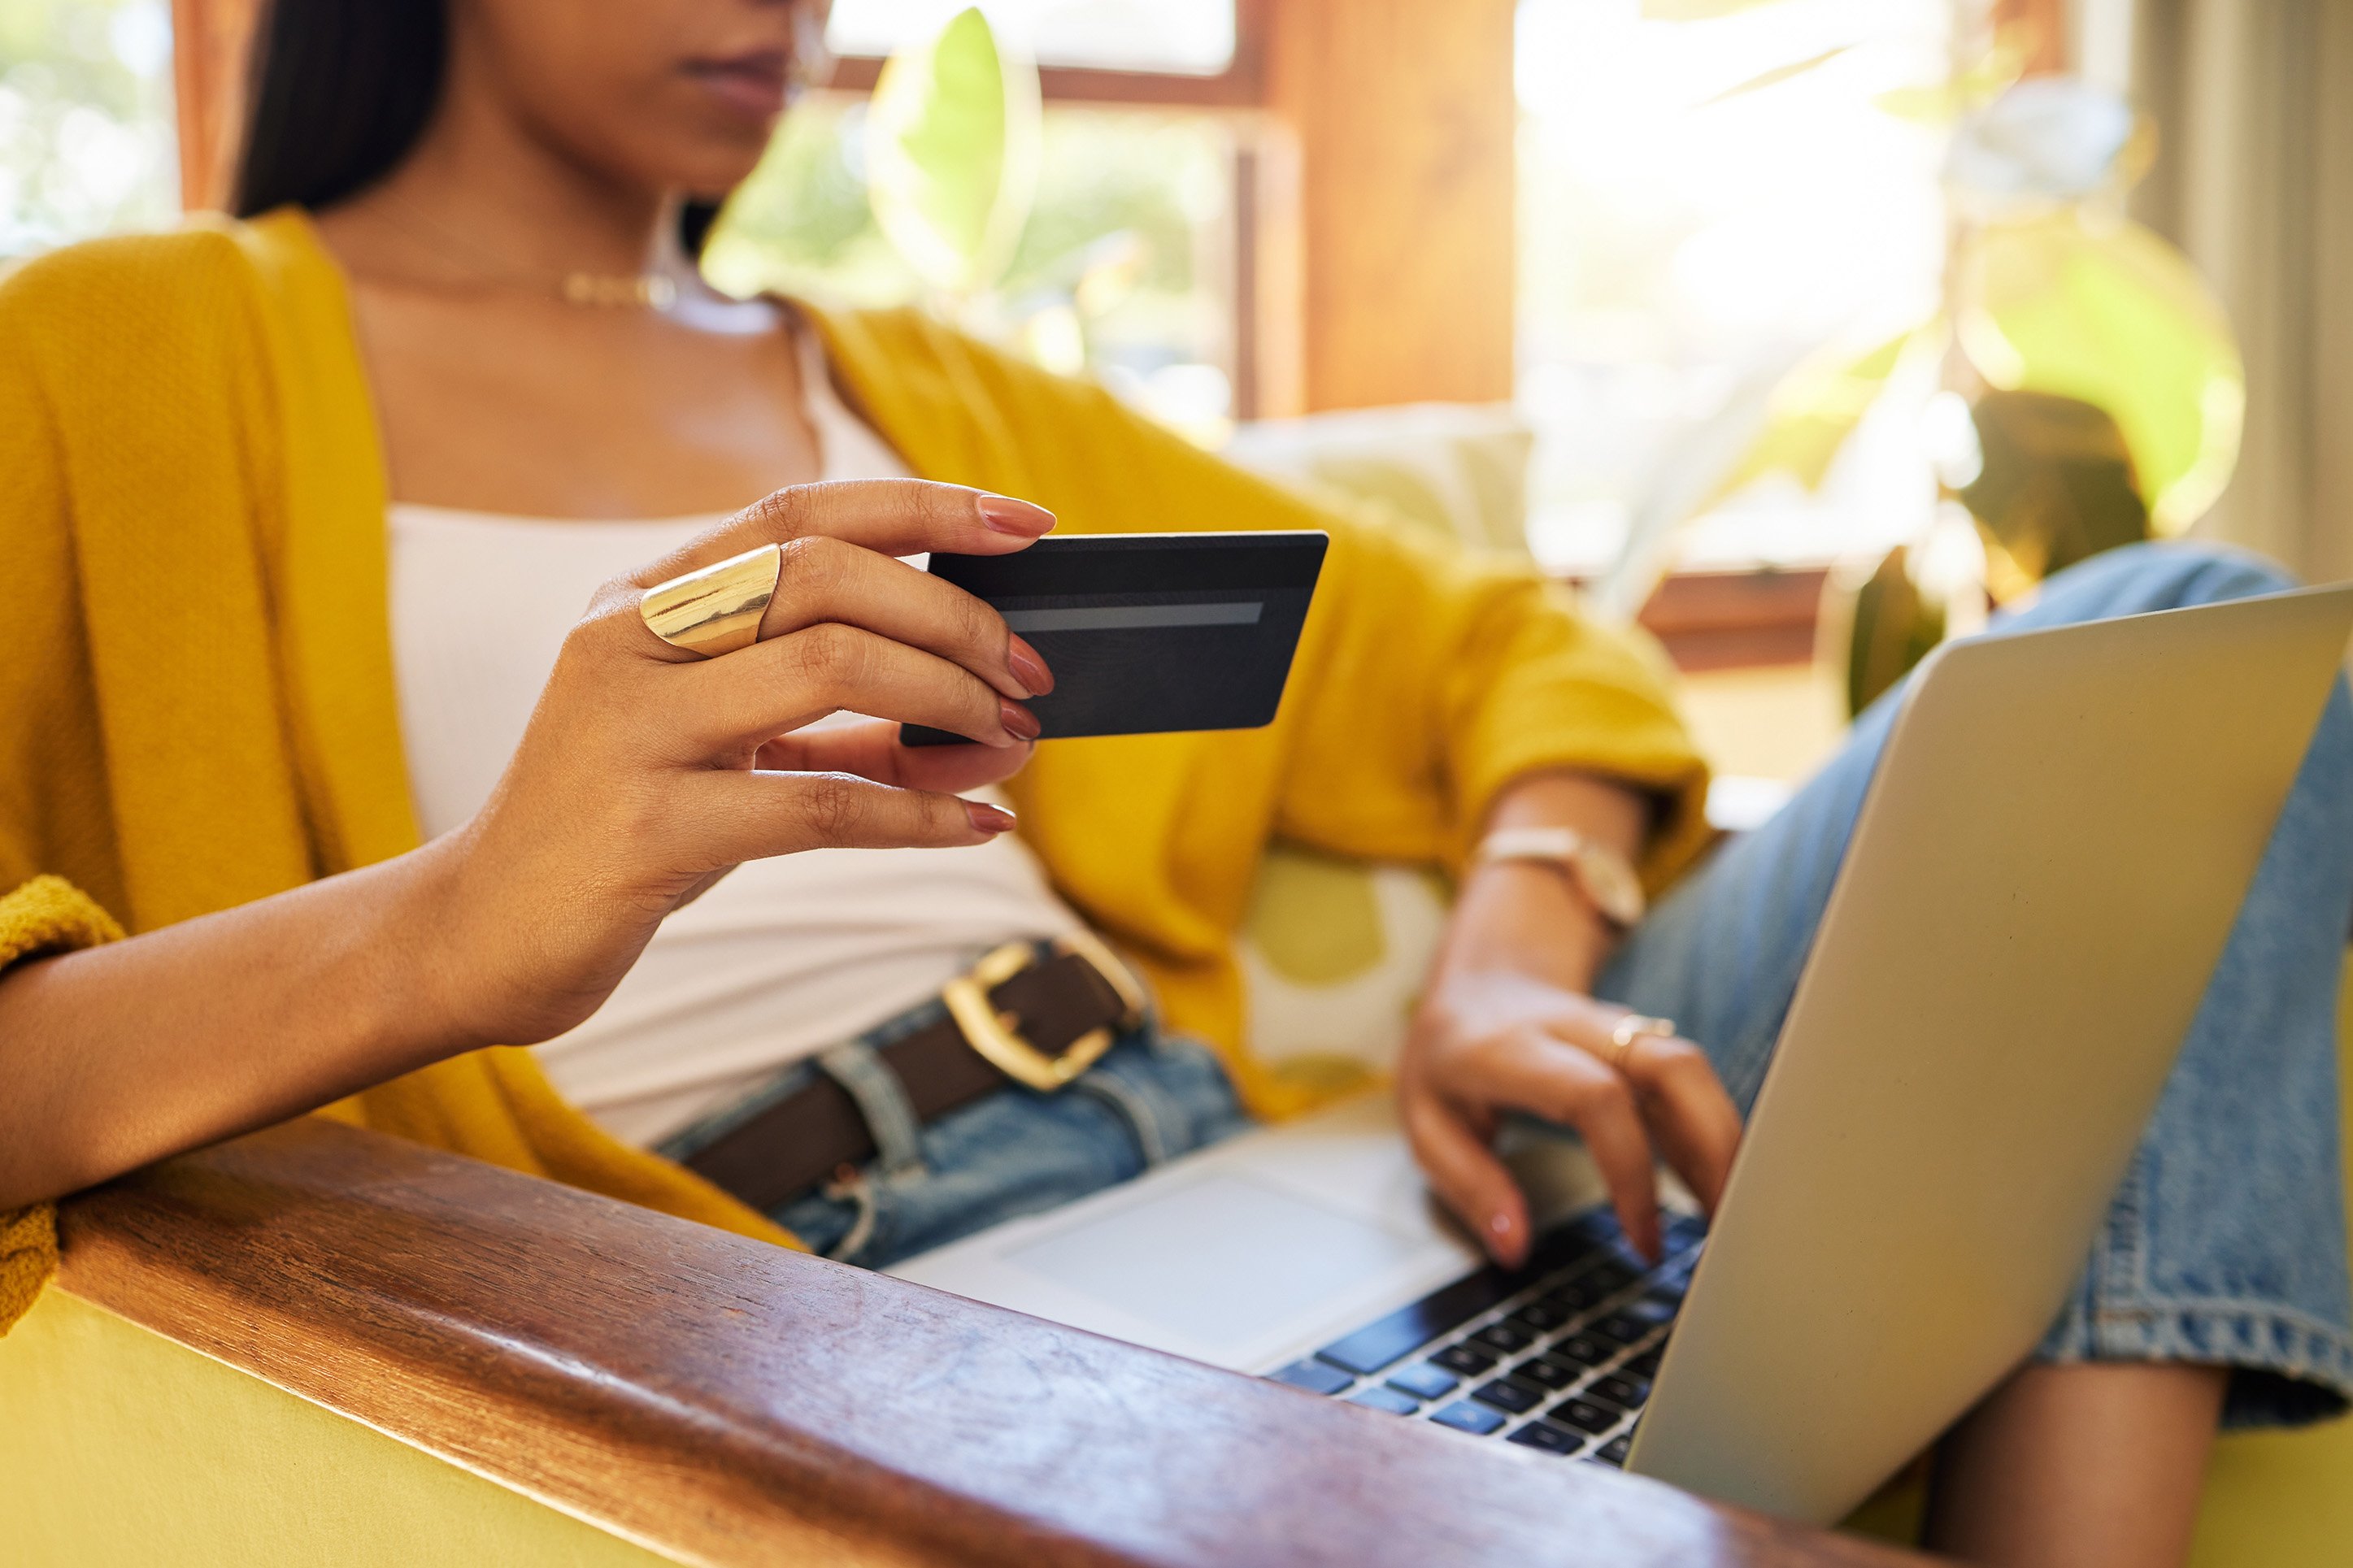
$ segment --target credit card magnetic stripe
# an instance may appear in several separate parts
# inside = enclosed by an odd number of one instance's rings
[[[1181,605],[1138,605],[1008,610],[1001,613],[1008,628],[1018,633],[1039,633],[1258,625],[1265,607],[1262,600]]]

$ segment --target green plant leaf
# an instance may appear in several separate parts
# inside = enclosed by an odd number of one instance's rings
[[[981,10],[961,11],[931,43],[901,50],[883,68],[868,113],[868,193],[881,230],[918,275],[935,289],[967,297],[995,284],[1010,260],[1035,196],[1040,137],[1038,79],[1034,67],[1006,56]]]
[[[1915,343],[1943,335],[1936,322],[1900,332],[1857,358],[1826,353],[1800,365],[1775,390],[1766,426],[1713,493],[1719,500],[1769,474],[1788,474],[1810,490],[1820,486],[1837,454]]]
[[[1848,647],[1846,691],[1850,716],[1859,716],[1872,702],[1893,687],[1942,641],[1947,628],[1943,606],[1926,599],[1910,575],[1908,551],[1898,544],[1857,590]]]
[[[2212,505],[2236,465],[2245,399],[2243,366],[2225,313],[2186,257],[2144,226],[2070,208],[1984,226],[1965,248],[1958,329],[1962,349],[1990,385],[2074,396],[2105,410],[2122,432],[2156,531],[2178,535]]]

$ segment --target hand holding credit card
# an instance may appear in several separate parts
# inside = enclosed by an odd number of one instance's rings
[[[1000,556],[933,554],[928,570],[987,602],[1042,656],[1055,675],[1055,690],[1027,703],[1042,725],[1041,739],[1259,727],[1274,719],[1329,540],[1320,531],[1050,536],[1017,553]],[[965,737],[911,723],[901,727],[902,742],[911,746],[965,743]]]

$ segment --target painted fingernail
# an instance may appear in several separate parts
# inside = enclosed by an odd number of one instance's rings
[[[1027,501],[991,493],[983,493],[977,500],[977,510],[984,523],[993,531],[1025,538],[1036,538],[1051,530],[1055,523],[1054,514]]]
[[[994,836],[1010,830],[1016,826],[1016,819],[1012,814],[995,805],[967,799],[962,803],[975,830]]]
[[[1054,679],[1050,670],[1033,647],[1018,636],[1011,636],[1007,662],[1011,671],[1031,696],[1043,695],[1053,690]]]
[[[1000,699],[1000,722],[1005,730],[1018,741],[1035,741],[1041,732],[1041,723],[1029,710],[1009,700]]]

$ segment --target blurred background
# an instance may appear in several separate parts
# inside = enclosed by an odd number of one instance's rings
[[[1271,474],[1536,560],[1611,614],[1641,617],[1686,671],[1702,735],[1734,774],[1786,782],[1831,745],[1845,718],[1931,647],[2075,558],[2137,538],[2193,531],[2246,543],[2317,578],[2353,576],[2353,272],[2339,258],[2353,233],[2353,6],[2329,0],[837,0],[827,39],[836,58],[714,230],[704,268],[723,289],[795,291],[839,304],[923,303],[1055,370],[1096,375],[1143,411]],[[0,0],[0,260],[219,203],[255,0]]]

